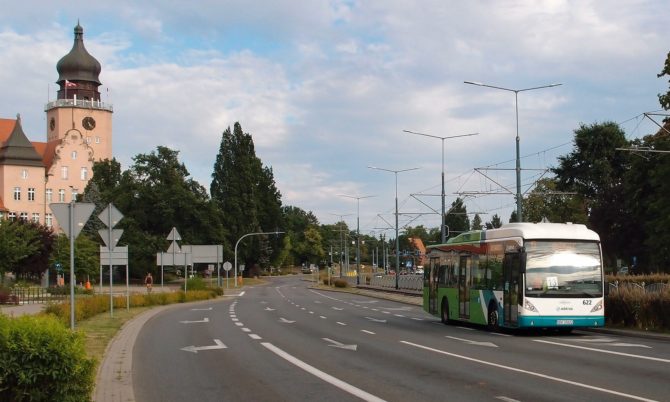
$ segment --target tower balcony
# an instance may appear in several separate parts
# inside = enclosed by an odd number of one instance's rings
[[[50,102],[45,105],[45,112],[55,108],[66,107],[74,107],[90,109],[99,110],[103,110],[113,112],[113,105],[109,103],[104,102],[95,100],[65,99],[57,99],[57,100]]]

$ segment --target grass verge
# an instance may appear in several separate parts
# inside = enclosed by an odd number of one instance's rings
[[[110,317],[109,312],[99,314],[78,323],[77,328],[85,334],[85,346],[88,355],[95,358],[98,363],[102,362],[107,346],[125,323],[143,312],[152,307],[135,307],[130,309],[118,309],[114,311],[114,317]]]

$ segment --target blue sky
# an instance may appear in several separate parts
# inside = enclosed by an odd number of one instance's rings
[[[366,168],[371,165],[394,170],[421,168],[397,175],[401,225],[438,227],[439,217],[429,212],[440,209],[441,141],[403,133],[405,129],[444,137],[476,132],[480,135],[445,141],[445,163],[448,206],[459,193],[496,190],[497,185],[473,170],[494,164],[503,169],[513,168],[515,145],[514,93],[463,84],[468,80],[516,89],[559,83],[563,86],[519,94],[519,129],[523,169],[545,169],[556,165],[556,157],[571,152],[573,132],[581,123],[620,122],[630,139],[655,132],[655,125],[638,114],[659,109],[657,94],[668,90],[668,80],[657,78],[670,47],[670,34],[667,28],[668,7],[665,1],[391,1],[168,1],[62,2],[40,1],[19,3],[2,0],[0,23],[0,116],[10,119],[20,112],[25,130],[33,141],[46,140],[45,103],[56,95],[56,62],[70,50],[77,19],[83,27],[86,47],[102,64],[103,99],[114,104],[114,154],[126,169],[138,153],[149,153],[161,144],[178,150],[191,175],[207,189],[222,132],[237,121],[253,136],[258,157],[273,169],[284,203],[313,211],[322,223],[334,223],[343,215],[351,228],[356,226],[356,201],[340,195],[375,195],[360,201],[361,231],[379,233],[393,221],[395,186],[393,174]],[[512,195],[466,197],[468,211],[481,213],[485,222],[496,213],[506,222],[515,205]],[[515,179],[510,170],[495,170],[489,175],[514,193]],[[531,188],[538,170],[523,170],[523,192]]]

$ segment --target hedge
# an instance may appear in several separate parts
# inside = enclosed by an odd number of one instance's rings
[[[646,292],[640,288],[629,288],[623,287],[610,293],[606,299],[605,308],[605,313],[608,323],[617,326],[622,326],[650,330],[670,330],[670,291],[661,292]]]
[[[0,401],[61,401],[65,402],[89,401],[95,384],[95,360],[88,357],[85,350],[83,333],[71,331],[54,317],[46,315],[36,316],[24,316],[17,318],[8,318],[0,313]]]

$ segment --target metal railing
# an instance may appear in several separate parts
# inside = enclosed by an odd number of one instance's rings
[[[82,100],[78,99],[76,101],[73,99],[60,99],[47,103],[45,107],[45,111],[58,107],[79,107],[84,108],[105,110],[113,112],[113,105],[105,102],[99,101]]]
[[[638,283],[634,282],[622,282],[616,281],[614,282],[609,282],[608,284],[610,292],[617,291],[621,289],[641,290],[647,293],[661,293],[665,292],[670,291],[670,285],[666,283],[655,283],[645,284],[645,282]]]
[[[52,293],[49,288],[35,287],[12,287],[7,302],[9,304],[32,304],[37,303],[60,302],[64,300],[69,293],[64,292],[60,292],[56,294]]]

